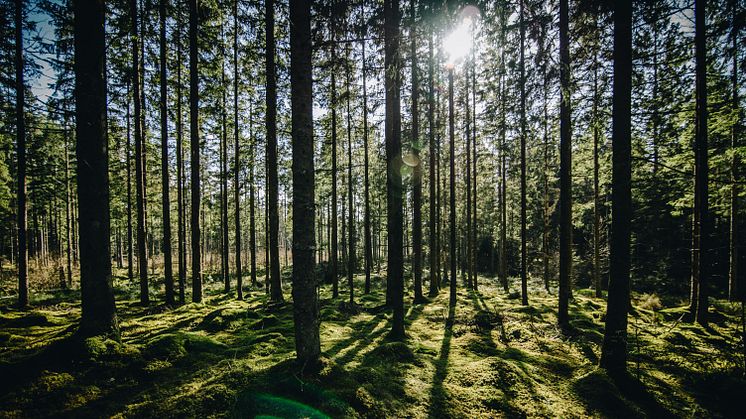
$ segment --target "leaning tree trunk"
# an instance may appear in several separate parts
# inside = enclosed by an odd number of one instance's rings
[[[107,119],[105,64],[106,39],[105,32],[105,0],[83,2],[73,2],[74,12],[74,58],[76,117],[76,144],[77,170],[79,205],[79,220],[81,276],[81,322],[79,332],[82,336],[107,335],[119,340],[119,332],[112,283],[110,248],[110,226]]]
[[[297,360],[302,372],[307,369],[315,370],[318,365],[320,355],[319,314],[319,306],[314,265],[314,226],[315,222],[313,116],[312,101],[312,51],[310,13],[310,2],[302,0],[290,0],[290,36],[292,133],[293,211],[293,306]]]
[[[609,244],[610,252],[609,262],[610,278],[607,303],[607,312],[600,364],[605,369],[616,374],[626,371],[627,347],[627,316],[630,305],[630,239],[632,212],[631,185],[631,98],[632,76],[632,2],[621,1],[615,3],[614,16],[614,49],[612,155],[612,214],[611,231]]]

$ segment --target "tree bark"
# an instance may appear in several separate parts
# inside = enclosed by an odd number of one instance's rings
[[[420,159],[420,150],[422,146],[420,141],[419,124],[419,110],[418,106],[419,96],[419,87],[417,55],[417,37],[415,0],[410,0],[411,22],[410,34],[412,67],[411,71],[412,85],[412,94],[411,98],[412,104],[412,141],[411,146],[414,158],[413,183],[413,218],[412,222],[413,254],[414,296],[414,302],[423,302],[424,298],[422,290],[422,217],[421,213],[422,197],[422,163]]]
[[[478,235],[477,212],[477,143],[477,135],[476,131],[477,127],[476,116],[476,62],[474,52],[474,47],[471,48],[471,63],[472,89],[471,123],[472,131],[471,135],[472,143],[472,165],[473,169],[472,180],[472,203],[473,207],[471,212],[473,217],[471,234],[472,256],[471,265],[472,277],[472,282],[474,290],[478,290],[478,279],[477,256],[478,248],[477,239]],[[475,45],[473,34],[472,31],[472,45]]]
[[[737,179],[739,179],[739,169],[740,161],[736,151],[738,146],[738,139],[740,132],[740,119],[741,115],[739,97],[738,58],[738,37],[740,26],[738,14],[738,0],[731,0],[732,18],[731,38],[732,44],[732,106],[735,117],[731,130],[731,176],[729,246],[729,301],[737,301],[744,293],[743,288],[745,284],[739,284],[738,277],[739,273],[738,264],[739,260],[738,247],[738,194]]]
[[[292,161],[293,181],[293,301],[295,336],[297,359],[302,371],[318,367],[320,354],[319,315],[319,307],[314,265],[315,242],[314,237],[315,214],[313,120],[312,101],[312,51],[310,13],[310,2],[302,0],[290,0],[290,26],[292,137],[293,157]]]
[[[68,288],[72,288],[72,243],[71,239],[72,219],[70,175],[69,152],[69,141],[67,127],[67,118],[65,118],[64,127],[65,131],[64,136],[65,183],[65,209],[66,219],[65,236],[67,283]],[[130,161],[129,157],[130,151],[129,122],[129,100],[127,106],[127,145],[126,149],[127,155],[127,201],[128,211],[127,215],[128,253],[128,278],[131,282],[133,276],[132,271],[132,239],[131,216],[131,197],[130,174]]]
[[[507,188],[507,181],[506,134],[507,127],[506,122],[506,100],[505,61],[506,63],[505,52],[507,21],[506,12],[504,9],[500,15],[500,38],[501,44],[500,73],[499,77],[500,83],[500,149],[500,172],[501,176],[500,189],[500,221],[499,272],[500,282],[505,292],[509,292],[509,287],[507,273],[506,246],[507,236],[507,206],[506,202]]]
[[[708,173],[708,136],[707,127],[708,121],[707,98],[706,61],[706,0],[695,0],[695,54],[696,96],[695,165],[695,193],[699,196],[697,209],[698,217],[698,226],[697,224],[699,243],[698,250],[698,288],[696,314],[696,322],[704,326],[708,324],[708,290],[707,283],[710,273],[710,231]]]
[[[179,303],[185,304],[186,273],[187,255],[184,192],[185,181],[184,176],[183,145],[182,112],[182,91],[181,72],[183,57],[182,59],[181,12],[177,8],[176,13],[177,72],[176,99],[176,134],[177,174],[177,210],[178,250],[178,269]]]
[[[15,38],[16,102],[15,106],[16,118],[17,153],[18,164],[17,173],[18,180],[17,195],[18,212],[17,217],[18,241],[18,307],[24,309],[28,307],[29,301],[28,268],[28,246],[27,241],[28,231],[27,222],[26,167],[26,129],[24,113],[24,95],[25,91],[24,80],[23,36],[23,0],[15,0]]]
[[[619,373],[626,371],[627,348],[627,316],[630,305],[630,237],[632,213],[631,184],[631,98],[632,76],[632,1],[621,1],[614,4],[614,48],[613,103],[612,116],[613,120],[612,137],[612,216],[610,240],[610,278],[607,303],[607,311],[600,365],[610,372]]]
[[[336,56],[336,29],[334,11],[332,11],[331,38],[331,104],[331,159],[331,198],[332,214],[331,237],[331,270],[333,298],[338,298],[338,291],[339,283],[338,272],[338,229],[337,225],[338,221],[338,202],[337,179],[338,172],[337,163],[337,121],[336,108],[337,104],[336,85],[336,73],[335,75],[337,57]],[[388,302],[388,292],[387,294],[387,304]]]
[[[560,71],[561,93],[560,116],[560,255],[559,298],[558,322],[561,327],[567,327],[569,323],[568,307],[571,282],[572,258],[572,184],[571,171],[572,160],[570,100],[570,66],[569,43],[569,0],[560,0]]]
[[[592,129],[593,133],[593,182],[594,186],[593,231],[593,264],[592,279],[595,291],[595,296],[600,299],[602,296],[600,273],[600,258],[601,222],[600,217],[601,205],[599,180],[599,174],[600,168],[599,159],[600,123],[598,115],[598,105],[600,98],[598,92],[598,55],[598,45],[594,50],[593,81]]]
[[[402,163],[401,154],[400,73],[401,64],[400,55],[400,13],[398,0],[384,0],[385,78],[385,126],[387,173],[387,216],[388,238],[388,260],[387,273],[391,299],[390,303],[393,309],[393,317],[391,337],[395,339],[404,339],[403,264],[403,190],[401,174]]]
[[[220,147],[221,151],[221,175],[220,177],[221,187],[221,269],[225,293],[230,293],[229,240],[228,213],[228,149],[227,126],[227,90],[225,70],[225,52],[223,52],[221,66],[221,91],[222,96],[221,109],[221,121],[222,123]],[[222,28],[221,24],[221,38],[223,38]]]
[[[348,48],[345,66],[346,81],[347,131],[347,135],[348,147],[347,151],[348,163],[348,189],[347,193],[348,203],[348,243],[347,270],[349,293],[349,301],[351,305],[354,303],[354,274],[356,267],[356,250],[355,241],[356,239],[354,213],[353,181],[352,172],[352,124],[351,103],[349,50]]]
[[[527,210],[526,189],[527,185],[526,172],[526,117],[525,64],[525,31],[524,0],[519,0],[520,6],[519,16],[520,20],[519,24],[520,34],[520,59],[519,63],[520,73],[520,78],[519,82],[520,88],[520,198],[521,202],[520,206],[521,242],[521,300],[523,305],[528,305],[527,272]]]
[[[145,221],[145,171],[143,137],[143,121],[142,112],[140,72],[141,71],[138,26],[138,9],[137,0],[130,0],[130,9],[132,44],[132,77],[135,127],[135,172],[137,223],[137,246],[140,288],[140,303],[144,305],[149,304],[148,275]]]
[[[240,157],[238,106],[239,77],[238,66],[238,33],[239,29],[238,20],[238,6],[239,0],[234,0],[234,7],[233,60],[233,97],[234,101],[233,105],[234,115],[234,162],[233,173],[234,205],[235,251],[235,258],[237,285],[237,299],[243,300],[243,284],[241,260],[241,234],[240,211],[240,184],[239,179]]]
[[[165,300],[167,305],[175,303],[174,292],[174,286],[172,270],[171,237],[170,196],[169,167],[168,153],[167,92],[167,71],[166,30],[166,7],[167,0],[160,0],[159,11],[160,47],[160,111],[161,133],[161,166],[163,232],[162,250],[164,257],[164,268]]]
[[[365,277],[364,294],[370,293],[371,279],[371,271],[373,263],[370,211],[369,170],[369,143],[368,138],[369,134],[368,123],[367,73],[367,66],[365,48],[365,40],[361,41],[362,67],[363,113],[363,131],[364,153],[364,174],[365,204],[364,224],[365,258]],[[368,25],[363,25],[366,30]]]
[[[451,308],[455,307],[457,299],[456,291],[456,267],[457,263],[456,254],[456,212],[455,167],[455,149],[454,104],[453,74],[454,70],[452,66],[448,69],[449,115],[449,207],[449,251],[450,283],[449,304]]]
[[[81,322],[79,332],[81,336],[107,335],[119,340],[119,333],[111,275],[108,150],[106,103],[105,16],[105,0],[85,1],[75,0],[73,4],[74,12],[74,58],[76,117],[76,148],[79,203],[79,221],[81,273]]]
[[[249,241],[251,262],[251,281],[252,287],[258,286],[256,270],[256,253],[257,249],[256,240],[256,219],[255,200],[256,202],[255,183],[256,147],[253,131],[253,106],[250,104],[249,119],[249,138],[251,150],[250,151],[249,195],[249,223],[250,221]]]
[[[274,0],[265,0],[265,42],[266,102],[266,117],[268,188],[267,194],[268,202],[269,234],[270,269],[270,300],[274,302],[283,302],[282,286],[280,274],[278,239],[279,228],[278,205],[277,142],[276,128],[277,118],[277,92],[275,68],[274,5]]]
[[[466,147],[465,154],[464,181],[466,200],[464,208],[466,227],[463,237],[464,256],[462,270],[462,277],[465,270],[467,278],[467,286],[473,290],[473,279],[471,267],[472,253],[471,232],[472,228],[471,203],[472,199],[471,192],[472,183],[471,178],[471,114],[469,96],[470,85],[469,84],[469,61],[467,60],[464,65],[464,69],[465,81],[464,79],[465,92],[463,101],[465,108],[465,137]]]
[[[437,196],[436,159],[439,157],[436,151],[435,136],[435,98],[434,55],[433,24],[429,24],[428,49],[428,123],[429,167],[429,224],[429,294],[432,298],[438,294],[438,256],[439,254],[437,242],[438,238],[437,217]]]
[[[192,279],[192,302],[202,302],[202,296],[201,237],[200,230],[201,196],[200,173],[201,168],[200,157],[199,118],[199,88],[198,35],[199,27],[198,17],[197,0],[189,0],[189,63],[190,69],[189,73],[190,79],[190,131],[191,185],[191,213]]]

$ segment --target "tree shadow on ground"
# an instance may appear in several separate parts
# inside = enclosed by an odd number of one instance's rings
[[[435,372],[433,376],[431,389],[428,416],[437,418],[450,416],[448,400],[449,395],[443,384],[448,374],[448,365],[451,346],[451,341],[453,334],[453,327],[455,316],[455,305],[449,306],[448,316],[445,322],[445,329],[438,357],[435,361]]]

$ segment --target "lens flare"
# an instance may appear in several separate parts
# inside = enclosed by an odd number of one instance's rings
[[[472,39],[470,32],[471,20],[471,16],[466,16],[456,28],[443,42],[443,47],[448,57],[447,64],[451,66],[464,57],[470,51]]]

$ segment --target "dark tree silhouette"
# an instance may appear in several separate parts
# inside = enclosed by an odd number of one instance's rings
[[[320,354],[319,315],[319,307],[314,269],[314,254],[315,250],[314,231],[315,215],[314,178],[313,116],[312,103],[312,51],[310,13],[310,2],[303,0],[290,0],[290,28],[292,133],[293,209],[293,282],[292,286],[295,334],[297,358],[302,370],[309,368],[315,369],[318,363]]]
[[[614,56],[612,128],[612,213],[611,232],[609,241],[610,251],[609,264],[610,276],[604,337],[600,362],[601,366],[611,372],[618,373],[626,370],[627,348],[627,316],[630,304],[630,237],[632,213],[631,184],[631,98],[632,76],[632,2],[621,1],[614,4]]]
[[[385,55],[384,59],[385,75],[385,132],[387,175],[387,201],[388,257],[387,278],[391,305],[393,309],[393,318],[391,336],[395,339],[404,339],[403,266],[403,190],[401,174],[402,165],[401,152],[401,136],[400,91],[401,80],[400,39],[400,13],[398,0],[384,0],[384,29]]]
[[[200,205],[201,201],[200,166],[199,112],[199,70],[198,35],[199,29],[197,0],[189,0],[189,42],[190,108],[190,129],[191,205],[192,289],[192,302],[202,302],[201,242],[200,227]]]
[[[74,58],[75,88],[76,146],[78,189],[82,313],[79,333],[83,336],[106,335],[119,339],[119,332],[112,283],[110,249],[110,238],[109,191],[106,83],[106,68],[105,7],[104,0],[88,1],[77,0],[73,2],[74,14]]]

